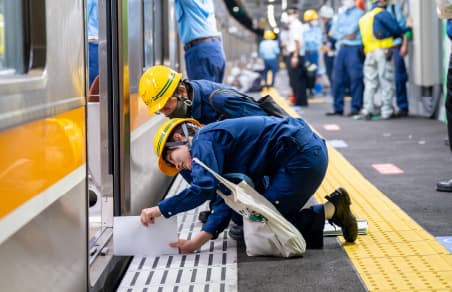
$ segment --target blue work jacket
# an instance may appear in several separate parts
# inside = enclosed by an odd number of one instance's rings
[[[236,89],[226,85],[206,80],[195,80],[189,82],[193,90],[192,109],[191,116],[202,124],[209,124],[223,119],[232,118],[237,118],[247,116],[268,116],[268,114],[254,102],[240,96],[242,94]],[[223,89],[237,93],[238,94],[224,93],[217,93],[213,95],[212,102],[215,108],[212,108],[209,97],[213,91],[218,89]]]
[[[336,41],[336,48],[339,50],[343,45],[350,46],[355,46],[362,45],[362,41],[359,28],[359,19],[365,14],[362,10],[356,7],[354,7],[336,15],[338,17],[334,19],[331,30],[331,35]],[[356,38],[351,40],[345,39],[344,37],[352,34],[356,34]]]
[[[390,37],[397,38],[402,36],[405,32],[409,30],[407,26],[401,27],[397,21],[393,16],[393,15],[386,10],[384,10],[376,15],[375,16],[373,26],[373,30],[374,36],[378,39],[385,39]],[[372,10],[379,6],[375,3],[372,7]]]
[[[208,125],[199,130],[192,142],[192,156],[197,158],[220,175],[231,173],[243,173],[255,182],[260,180],[267,175],[270,179],[296,155],[306,156],[309,151],[323,142],[310,128],[303,119],[288,117],[283,119],[272,117],[247,117],[236,119],[230,119]],[[211,214],[202,229],[216,237],[227,227],[233,211],[216,194],[218,183],[214,177],[201,166],[193,162],[191,171],[183,171],[182,174],[191,185],[178,194],[160,202],[159,207],[164,217],[169,217],[195,208],[208,200],[214,201]]]

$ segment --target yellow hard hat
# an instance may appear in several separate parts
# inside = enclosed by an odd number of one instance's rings
[[[307,22],[314,20],[317,20],[319,18],[317,12],[315,10],[311,9],[307,10],[306,10],[304,14],[304,21]]]
[[[182,74],[176,72],[168,67],[161,65],[157,65],[148,69],[141,77],[139,83],[139,94],[144,102],[149,108],[149,113],[154,113],[163,108],[176,89],[181,79]]]
[[[179,171],[176,167],[172,166],[165,162],[163,155],[164,150],[168,139],[171,133],[175,127],[183,123],[191,123],[201,128],[201,124],[197,120],[190,118],[174,118],[167,121],[161,125],[154,136],[154,151],[158,158],[158,165],[160,170],[168,176],[172,176],[176,175]]]
[[[266,30],[264,33],[264,39],[268,39],[271,40],[275,39],[275,35],[273,31],[269,30]]]

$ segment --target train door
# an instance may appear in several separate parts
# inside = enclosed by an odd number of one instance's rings
[[[129,259],[114,257],[112,253],[113,216],[128,214],[129,210],[128,203],[130,191],[130,154],[129,150],[130,130],[128,76],[127,9],[128,5],[127,1],[109,1],[87,0],[86,12],[87,30],[87,56],[88,88],[87,117],[88,185],[90,206],[89,211],[89,273],[90,287],[94,290],[101,290],[113,283],[109,277],[117,276],[126,265]],[[115,270],[118,274],[110,273]]]
[[[158,202],[165,194],[172,180],[161,173],[158,169],[156,158],[153,154],[153,135],[165,118],[157,115],[150,115],[146,106],[138,95],[138,85],[141,74],[149,67],[156,64],[165,64],[178,70],[179,48],[175,24],[173,1],[153,0],[134,0],[114,2],[93,0],[97,4],[98,30],[98,37],[91,37],[87,26],[87,43],[97,42],[98,68],[97,79],[93,76],[90,81],[87,107],[88,157],[89,187],[92,206],[89,209],[89,243],[90,283],[93,291],[104,289],[113,287],[129,259],[112,255],[113,216],[138,215],[142,209]],[[91,0],[87,0],[87,23],[89,23]],[[87,62],[89,68],[89,50]]]
[[[84,291],[88,288],[87,270],[86,185],[84,59],[83,0],[40,0],[28,1],[0,0],[0,152],[0,291]]]

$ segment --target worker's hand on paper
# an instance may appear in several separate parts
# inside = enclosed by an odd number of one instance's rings
[[[150,224],[154,224],[154,222],[155,218],[159,217],[162,215],[158,206],[154,206],[154,207],[144,209],[141,211],[140,220],[143,225],[147,226]]]
[[[176,242],[170,244],[171,247],[179,249],[179,253],[192,253],[197,250],[205,243],[214,237],[210,233],[203,231],[201,231],[196,234],[194,238],[190,240],[180,239]]]

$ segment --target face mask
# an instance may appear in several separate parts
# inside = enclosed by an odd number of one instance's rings
[[[319,21],[317,20],[313,20],[310,22],[311,26],[318,26],[319,25]]]
[[[353,0],[343,0],[342,2],[343,6],[345,9],[349,9],[355,6],[355,1]]]
[[[179,98],[178,97],[177,105],[174,111],[167,116],[170,118],[186,118],[190,117],[190,110],[192,103],[188,98],[186,98],[183,100]]]

